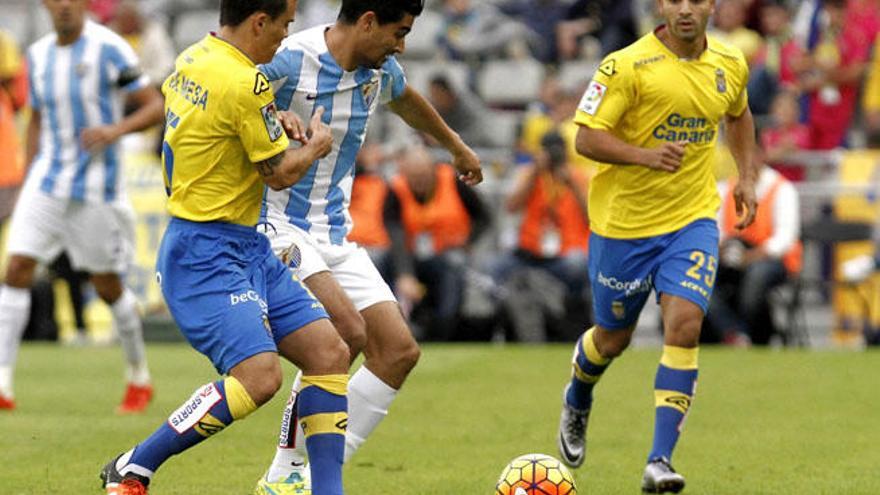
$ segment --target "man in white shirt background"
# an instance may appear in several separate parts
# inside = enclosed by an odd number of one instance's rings
[[[798,194],[793,184],[771,167],[763,164],[756,187],[758,205],[756,221],[745,230],[735,230],[736,214],[732,195],[735,179],[718,184],[722,200],[718,221],[720,232],[720,257],[715,288],[707,316],[708,324],[719,339],[731,344],[744,345],[766,345],[775,332],[767,295],[774,288],[800,273],[802,261],[802,247],[800,241],[800,206]],[[757,146],[754,159],[764,163],[764,150]]]

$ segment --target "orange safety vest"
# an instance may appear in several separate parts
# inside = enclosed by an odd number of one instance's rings
[[[392,180],[391,186],[400,201],[402,222],[406,235],[407,248],[411,251],[415,250],[415,240],[420,234],[427,233],[431,235],[434,253],[441,253],[449,249],[461,247],[466,244],[471,231],[471,219],[457,191],[455,171],[448,165],[439,165],[436,169],[436,182],[433,197],[425,204],[419,203],[415,198],[405,178],[399,175]]]
[[[390,246],[390,240],[384,224],[383,209],[388,190],[388,186],[381,176],[369,174],[355,175],[352,187],[351,200],[349,209],[353,224],[352,229],[348,236],[349,240],[365,247],[386,248]]]
[[[778,190],[785,180],[781,175],[759,201],[756,217],[754,223],[742,231],[736,230],[734,226],[738,221],[733,194],[736,182],[731,180],[723,201],[722,210],[723,233],[727,236],[739,238],[755,246],[762,246],[773,234],[773,207]],[[797,274],[801,272],[803,250],[801,241],[797,241],[782,257],[783,263],[790,274]]]
[[[8,93],[4,88],[0,88],[0,187],[6,188],[20,185],[23,181],[25,170],[23,157],[16,122],[16,108],[22,107],[27,98],[27,77],[26,68],[23,66],[20,72],[13,79],[11,87],[13,94]]]
[[[524,216],[520,226],[519,247],[539,257],[544,257],[542,250],[542,238],[549,228],[556,228],[560,238],[559,255],[564,255],[573,250],[587,251],[590,232],[589,226],[582,213],[582,208],[573,192],[566,185],[557,184],[545,174],[540,174],[527,200]],[[573,171],[577,183],[584,182],[581,176]]]

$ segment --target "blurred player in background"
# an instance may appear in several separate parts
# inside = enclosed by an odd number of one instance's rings
[[[357,153],[363,143],[370,114],[383,102],[413,128],[428,133],[451,153],[453,166],[464,182],[473,185],[483,180],[477,156],[443,121],[425,98],[407,85],[402,69],[394,56],[403,52],[405,39],[423,8],[422,0],[343,0],[338,20],[334,24],[318,26],[291,36],[263,71],[271,81],[277,81],[276,102],[279,108],[304,116],[314,115],[318,108],[324,108],[323,122],[331,127],[335,141],[331,153],[313,165],[306,176],[289,190],[268,192],[265,202],[266,231],[275,252],[297,267],[297,274],[325,306],[336,328],[348,344],[353,358],[363,351],[367,360],[352,376],[350,384],[350,418],[346,435],[345,459],[349,459],[383,418],[410,371],[416,365],[420,352],[391,291],[363,249],[346,239],[352,223],[348,209]],[[273,464],[256,488],[258,493],[278,494],[308,489],[304,456],[296,425],[297,406],[294,392],[283,415],[280,441]]]
[[[27,71],[18,45],[10,34],[0,30],[0,228],[4,224],[11,213],[20,187],[25,175],[22,153],[16,118],[19,112],[27,104]]]
[[[128,389],[118,412],[129,413],[143,411],[152,395],[136,298],[120,279],[132,261],[134,236],[133,213],[124,191],[118,138],[154,125],[162,120],[162,97],[139,68],[139,62],[130,46],[111,30],[85,19],[87,0],[43,0],[56,30],[33,44],[28,52],[30,99],[34,111],[27,132],[27,161],[30,171],[12,217],[7,252],[9,256],[4,284],[0,290],[0,409],[14,409],[12,373],[23,331],[28,321],[31,288],[37,264],[51,261],[63,250],[68,251],[73,267],[91,273],[91,280],[99,296],[111,307],[114,325],[126,355]],[[124,119],[121,115],[126,97],[138,109]]]
[[[671,456],[695,392],[699,334],[710,297],[717,268],[719,234],[715,219],[720,200],[713,175],[714,148],[721,120],[725,122],[727,140],[740,172],[734,195],[740,229],[753,223],[756,208],[755,187],[757,175],[753,161],[754,125],[747,103],[748,68],[742,53],[707,36],[704,31],[715,6],[714,0],[657,0],[657,6],[666,23],[628,47],[607,56],[597,70],[581,102],[575,120],[580,126],[577,138],[577,151],[601,163],[589,194],[592,233],[589,254],[589,272],[594,298],[595,325],[576,344],[571,382],[566,386],[558,441],[563,460],[578,467],[585,457],[587,420],[592,406],[592,389],[610,363],[628,347],[640,312],[653,288],[659,296],[665,333],[663,352],[655,380],[655,424],[654,441],[643,476],[642,490],[653,493],[680,492],[686,480],[671,467]]]
[[[331,151],[332,136],[328,127],[320,122],[322,112],[319,108],[311,122],[309,143],[296,150],[288,150],[288,139],[276,112],[272,87],[254,64],[270,60],[287,33],[296,11],[296,0],[221,0],[220,33],[207,36],[178,56],[175,72],[162,85],[166,103],[166,131],[163,149],[164,175],[171,219],[162,241],[157,262],[157,277],[169,308],[179,328],[193,347],[208,357],[224,378],[201,386],[147,439],[108,463],[100,474],[108,494],[143,495],[156,471],[167,459],[192,447],[252,413],[274,396],[283,381],[279,353],[303,371],[300,409],[313,470],[316,495],[341,495],[349,353],[346,345],[330,323],[322,306],[273,254],[268,239],[254,229],[260,215],[264,184],[276,190],[290,186],[302,177],[311,164]]]

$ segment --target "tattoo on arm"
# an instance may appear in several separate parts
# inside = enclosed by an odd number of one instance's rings
[[[284,153],[280,153],[280,154],[263,161],[256,163],[255,165],[260,174],[264,177],[269,177],[274,175],[275,169],[283,162]]]

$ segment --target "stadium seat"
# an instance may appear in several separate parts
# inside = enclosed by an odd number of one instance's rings
[[[444,74],[456,89],[467,88],[469,79],[469,69],[467,65],[461,62],[455,62],[449,61],[442,64],[427,61],[405,60],[401,62],[406,74],[408,84],[421,93],[426,94],[428,90],[430,79],[437,74]]]
[[[28,5],[21,3],[0,3],[0,9],[3,12],[0,16],[0,28],[10,34],[20,46],[22,52],[30,41],[30,31],[31,23],[29,19]]]
[[[487,62],[479,73],[477,85],[478,93],[488,105],[506,107],[523,108],[528,104],[536,100],[546,70],[539,62],[529,59],[524,60],[498,60]]]
[[[173,34],[173,40],[178,51],[181,51],[200,40],[211,31],[217,31],[219,24],[218,14],[215,8],[207,10],[195,10],[182,13],[177,19],[174,25]]]
[[[511,148],[515,144],[518,134],[518,129],[524,113],[520,111],[493,111],[491,117],[492,134],[495,146],[501,148]]]
[[[429,10],[425,10],[415,21],[412,32],[406,38],[406,47],[404,52],[400,57],[406,59],[428,59],[433,57],[438,53],[437,40],[437,36],[443,25],[443,16],[436,12]]]
[[[564,88],[572,90],[578,90],[584,88],[592,78],[600,62],[597,60],[579,60],[566,62],[560,67],[558,78],[561,84]]]

